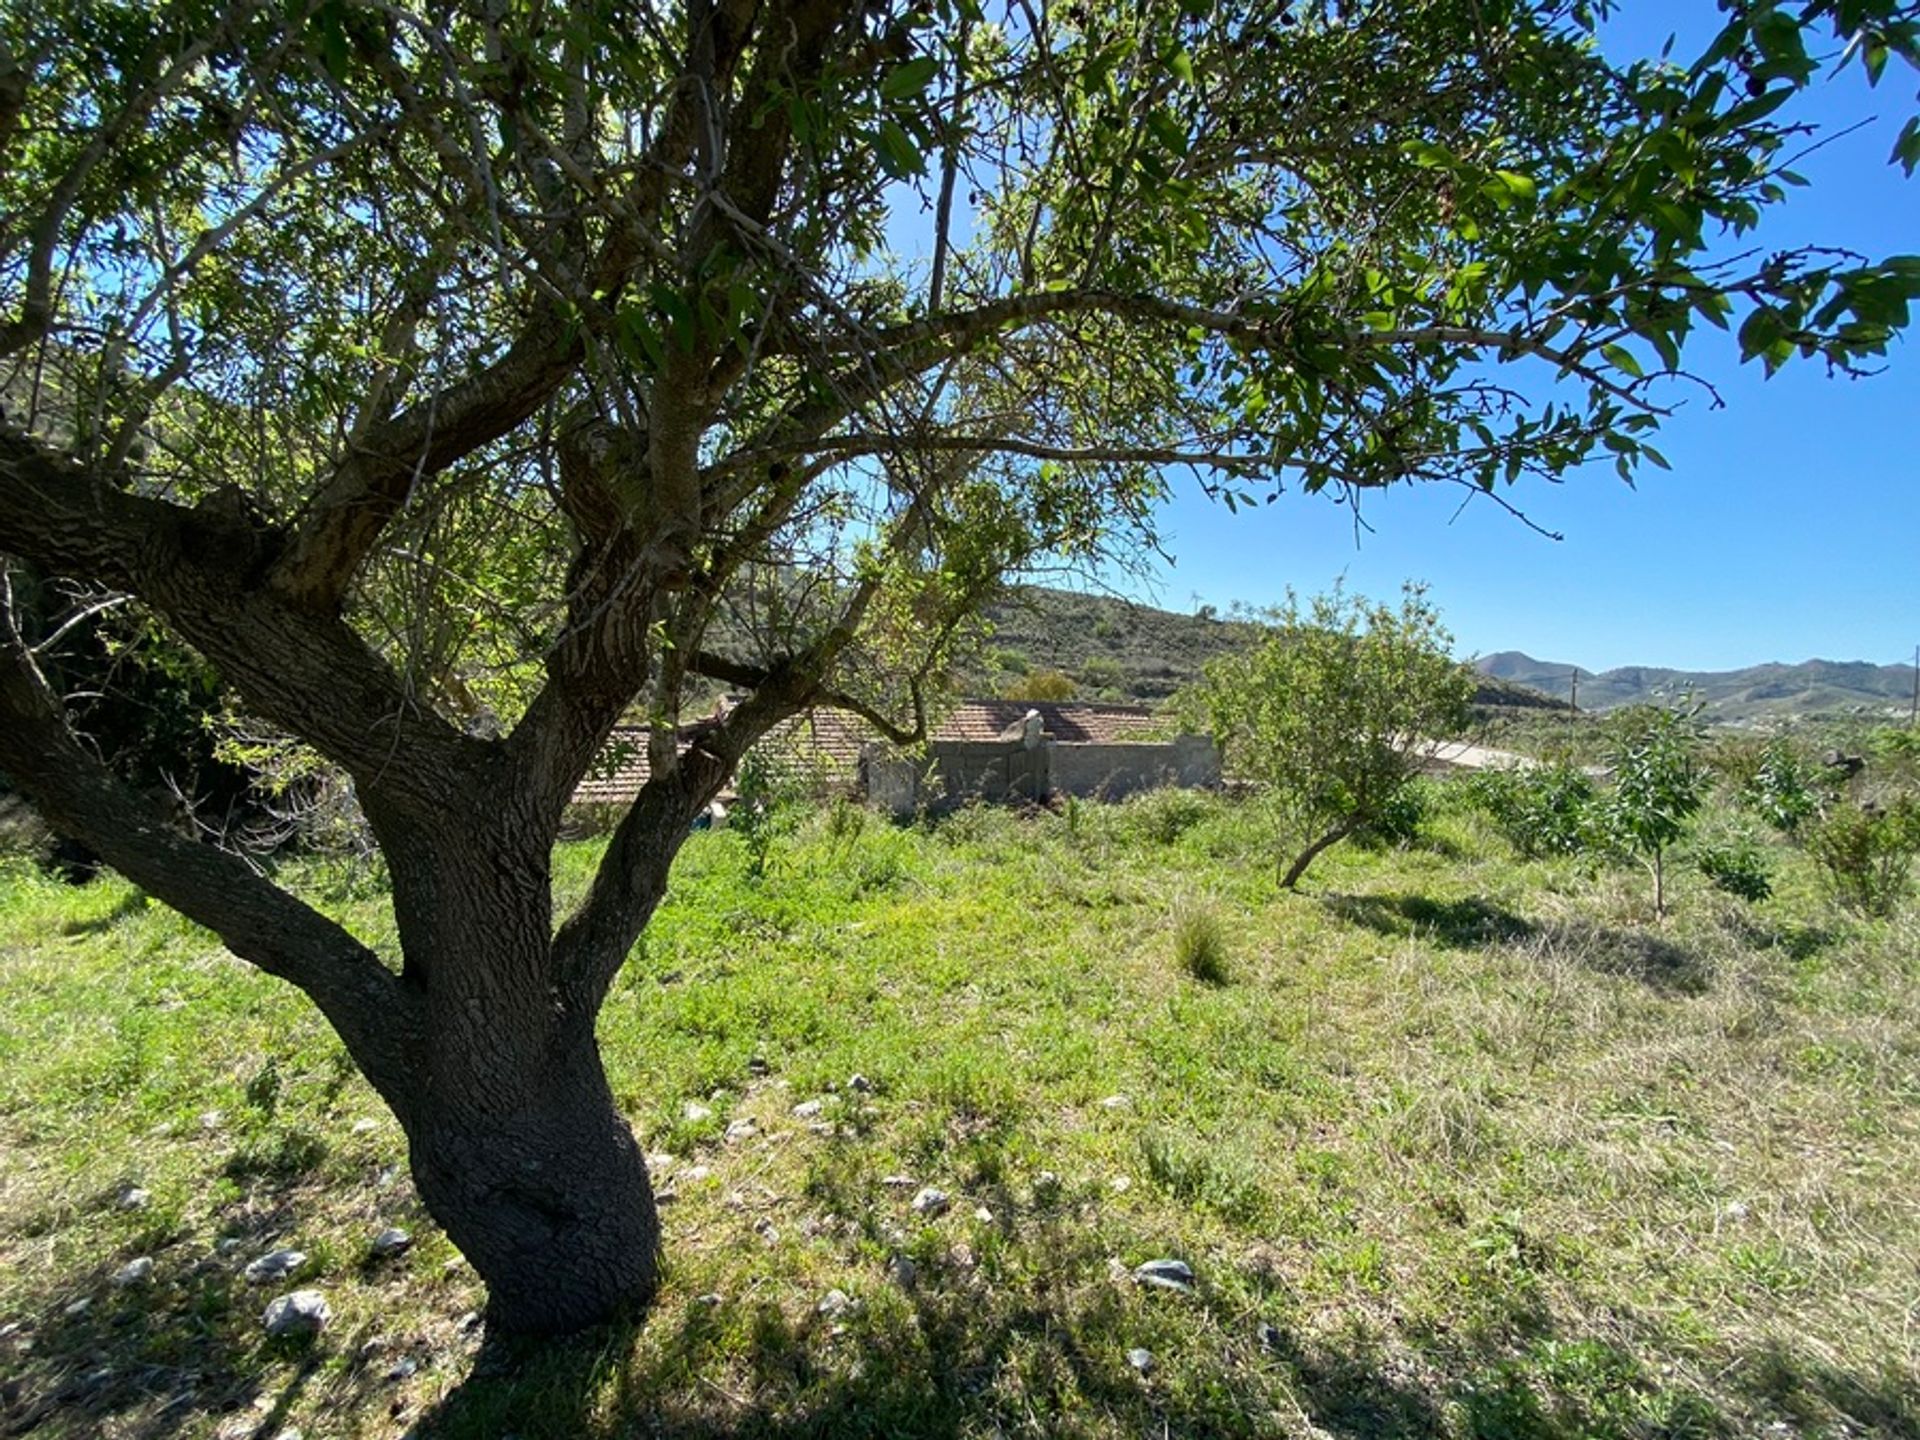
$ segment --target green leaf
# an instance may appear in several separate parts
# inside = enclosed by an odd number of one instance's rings
[[[1504,169],[1495,171],[1497,177],[1514,197],[1521,200],[1533,200],[1538,192],[1536,182],[1530,177],[1521,173]]]
[[[1173,51],[1166,59],[1166,67],[1170,73],[1184,84],[1191,86],[1196,83],[1195,72],[1191,55],[1183,49]]]
[[[925,160],[916,144],[903,127],[892,119],[882,121],[874,136],[877,157],[883,169],[894,178],[903,179],[922,175],[925,170]]]
[[[882,81],[880,89],[882,98],[887,101],[895,102],[919,95],[939,72],[939,61],[932,56],[921,56],[898,65],[888,72]]]
[[[1618,369],[1636,379],[1644,378],[1645,373],[1640,363],[1634,355],[1623,346],[1617,343],[1603,345],[1601,353],[1604,359]]]

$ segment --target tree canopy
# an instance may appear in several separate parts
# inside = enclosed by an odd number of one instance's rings
[[[1889,0],[1740,0],[1697,62],[1613,64],[1594,42],[1603,0],[1013,0],[688,0],[688,4],[366,0],[53,0],[0,12],[0,547],[21,576],[0,631],[0,766],[61,826],[321,1005],[411,1134],[422,1193],[492,1285],[504,1324],[561,1329],[651,1288],[651,1261],[603,1284],[578,1264],[627,1213],[579,1198],[592,1176],[615,1193],[641,1173],[592,1055],[591,1017],[659,898],[679,838],[757,736],[808,705],[848,705],[900,737],[923,730],[922,688],[991,588],[1020,567],[1151,543],[1155,501],[1189,470],[1228,501],[1436,480],[1488,492],[1606,458],[1630,474],[1686,380],[1683,351],[1700,327],[1732,329],[1748,357],[1859,369],[1883,355],[1920,288],[1920,261],[1728,247],[1787,193],[1801,136],[1781,108],[1832,56],[1873,76],[1916,57],[1916,6]],[[380,957],[233,857],[173,834],[71,731],[46,662],[72,614],[119,593],[213,668],[236,703],[344,768],[392,869],[401,954]],[[580,910],[554,925],[547,860],[563,806],[621,714],[637,705],[653,722],[649,774]],[[702,678],[749,696],[725,716],[688,728],[679,710]],[[536,1185],[488,1171],[515,1156],[580,1179]],[[597,1114],[556,1128],[594,1152],[558,1154],[532,1124]],[[521,1284],[534,1253],[569,1285]]]

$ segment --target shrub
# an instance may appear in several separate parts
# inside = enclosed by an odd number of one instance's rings
[[[1563,763],[1527,769],[1483,772],[1470,783],[1469,794],[1521,856],[1531,859],[1578,854],[1590,847],[1595,837],[1594,786],[1588,776],[1575,766]]]
[[[1226,929],[1217,906],[1208,901],[1185,897],[1175,904],[1172,915],[1174,957],[1180,969],[1206,984],[1221,985],[1228,980]]]
[[[1751,902],[1763,901],[1772,894],[1771,869],[1764,851],[1750,835],[1730,834],[1702,841],[1694,847],[1694,862],[1714,888]]]
[[[1887,915],[1912,889],[1912,860],[1920,850],[1920,798],[1903,796],[1884,806],[1846,803],[1835,807],[1808,828],[1804,837],[1807,851],[1819,867],[1830,895],[1841,904],[1866,915]]]
[[[1779,832],[1794,834],[1802,823],[1818,812],[1820,800],[1820,772],[1800,748],[1782,737],[1768,742],[1739,792],[1741,803]]]
[[[1169,786],[1152,789],[1127,798],[1119,807],[1119,828],[1123,834],[1159,845],[1171,845],[1190,829],[1206,819],[1212,807],[1209,797],[1201,792]]]
[[[1354,836],[1356,843],[1378,849],[1407,846],[1417,840],[1420,828],[1432,809],[1432,795],[1427,785],[1416,779],[1383,801],[1372,818]]]

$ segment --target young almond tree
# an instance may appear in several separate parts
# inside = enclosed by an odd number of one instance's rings
[[[1607,757],[1614,785],[1605,803],[1606,826],[1623,847],[1646,864],[1653,882],[1656,916],[1666,916],[1666,858],[1672,846],[1684,837],[1692,819],[1705,800],[1708,777],[1703,761],[1699,706],[1683,700],[1675,704],[1636,706],[1611,720],[1612,737]]]
[[[1294,597],[1263,617],[1268,630],[1252,648],[1211,661],[1195,698],[1223,749],[1229,768],[1267,786],[1281,819],[1280,887],[1293,890],[1319,854],[1385,814],[1387,807],[1422,768],[1430,742],[1456,735],[1468,724],[1476,679],[1450,655],[1451,638],[1419,585],[1408,585],[1398,609],[1338,591],[1314,598],[1303,611]]]
[[[1726,33],[1696,65],[1613,65],[1597,51],[1591,0],[1021,0],[577,0],[45,0],[0,8],[0,550],[14,579],[0,629],[0,768],[58,827],[318,1005],[405,1130],[420,1196],[487,1283],[495,1326],[564,1331],[646,1302],[656,1286],[659,1230],[641,1152],[608,1091],[594,1018],[657,903],[690,824],[767,729],[813,705],[844,705],[911,737],[920,682],[998,579],[1041,555],[1087,558],[1144,531],[1167,477],[1190,474],[1233,497],[1429,481],[1486,490],[1604,458],[1632,470],[1701,321],[1772,366],[1806,354],[1845,370],[1881,355],[1920,285],[1916,263],[1717,246],[1784,196],[1785,104],[1833,50],[1878,70],[1916,47],[1897,0],[1794,0],[1729,6]],[[101,763],[50,679],[70,622],[119,597],[217,673],[226,702],[344,769],[391,874],[397,944],[377,951],[231,854],[187,840]],[[553,914],[550,855],[569,795],[629,710],[650,720],[649,773],[578,908]],[[702,679],[748,696],[721,719],[683,725],[679,707]]]

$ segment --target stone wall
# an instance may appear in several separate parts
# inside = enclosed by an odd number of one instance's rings
[[[1111,800],[1156,787],[1209,788],[1221,783],[1220,753],[1208,737],[1183,736],[1166,743],[1066,743],[1049,740],[1030,746],[1021,741],[936,741],[928,744],[924,759],[913,760],[875,746],[863,756],[862,766],[869,802],[902,816],[923,808],[937,812],[974,800],[998,804],[1059,794]]]
[[[1208,737],[1184,735],[1168,743],[1055,744],[1052,748],[1052,785],[1057,793],[1115,801],[1142,790],[1164,787],[1211,788],[1221,783],[1221,755]]]

